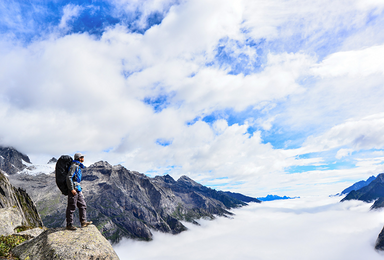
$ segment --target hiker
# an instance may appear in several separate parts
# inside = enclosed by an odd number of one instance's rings
[[[82,174],[81,169],[86,167],[83,165],[84,157],[81,153],[77,153],[74,155],[74,159],[68,171],[66,181],[69,192],[68,195],[68,203],[66,211],[66,215],[67,229],[70,230],[74,230],[78,229],[73,225],[73,214],[77,206],[79,209],[81,227],[85,227],[92,223],[92,221],[86,221],[86,205],[80,184],[82,178]]]

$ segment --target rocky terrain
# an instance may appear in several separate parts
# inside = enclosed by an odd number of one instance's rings
[[[168,175],[151,178],[141,173],[129,170],[120,165],[113,166],[106,162],[101,161],[93,164],[83,170],[82,188],[87,204],[87,211],[88,219],[92,221],[107,239],[114,243],[118,242],[123,237],[145,240],[151,240],[153,231],[177,234],[187,229],[180,221],[187,221],[197,224],[196,220],[202,218],[212,219],[216,216],[228,216],[232,215],[229,209],[246,205],[246,203],[222,192],[201,185],[186,176],[180,177],[177,181]],[[44,225],[50,228],[64,227],[65,223],[66,196],[62,195],[56,185],[53,167],[51,172],[39,173],[32,164],[17,174],[8,175],[12,184],[26,190],[32,197],[42,218]],[[77,211],[75,215],[75,225],[79,225]],[[49,161],[54,164],[54,158]],[[33,171],[33,174],[26,174]]]

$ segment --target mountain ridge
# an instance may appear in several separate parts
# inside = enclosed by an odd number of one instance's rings
[[[217,216],[232,216],[230,209],[247,205],[245,202],[229,196],[220,191],[215,190],[198,183],[187,176],[182,176],[176,181],[170,175],[158,176],[151,178],[141,173],[129,170],[120,165],[113,166],[104,160],[92,164],[83,170],[82,188],[87,204],[87,213],[89,220],[93,221],[102,234],[113,243],[117,243],[124,237],[142,240],[152,240],[152,231],[158,231],[166,233],[177,234],[187,229],[180,221],[186,221],[197,224],[196,220],[203,218],[213,219]],[[49,228],[57,228],[65,225],[66,197],[62,195],[56,186],[54,171],[52,164],[54,160],[50,160],[49,166],[42,166],[43,171],[39,173],[39,168],[32,164],[19,169],[18,174],[12,173],[9,178],[13,185],[26,190],[34,200],[45,226]],[[16,157],[22,164],[22,154],[14,150],[15,154],[21,155]],[[75,224],[79,226],[77,214],[76,210],[75,215]],[[29,157],[26,162],[30,163]]]
[[[381,198],[384,198],[384,173],[381,173],[371,182],[367,185],[357,190],[353,190],[348,193],[341,201],[342,202],[348,200],[360,200],[366,202],[370,202],[375,201]],[[375,208],[379,208],[376,205],[376,207],[372,206]]]

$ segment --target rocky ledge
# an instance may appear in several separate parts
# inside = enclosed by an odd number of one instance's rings
[[[84,260],[88,259],[111,260],[119,259],[109,242],[105,239],[94,225],[91,225],[85,228],[79,228],[75,231],[70,231],[63,228],[48,229],[37,237],[31,240],[29,240],[12,249],[12,254],[21,259],[37,260],[66,259],[73,259]]]

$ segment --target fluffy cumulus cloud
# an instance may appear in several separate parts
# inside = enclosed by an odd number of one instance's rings
[[[15,1],[0,4],[0,145],[13,146],[40,163],[53,156],[80,151],[87,153],[87,163],[103,160],[151,175],[169,173],[175,178],[184,175],[215,188],[232,190],[255,196],[262,196],[271,191],[295,196],[308,193],[338,193],[342,187],[382,170],[383,139],[380,134],[383,127],[384,92],[383,49],[384,4],[380,1],[267,1],[179,1],[163,0],[143,1],[113,0],[107,1],[70,1],[46,5],[40,1]]]
[[[220,218],[213,221],[200,221],[201,226],[188,225],[189,230],[175,236],[156,233],[152,242],[140,242],[129,240],[124,240],[114,247],[120,259],[229,259],[255,259],[270,260],[285,259],[289,260],[322,259],[338,260],[343,259],[382,259],[383,255],[373,249],[377,237],[383,227],[383,212],[377,211],[368,211],[371,205],[363,202],[351,201],[340,203],[334,198],[322,199],[317,197],[312,198],[270,202],[261,204],[252,204],[244,208],[235,210],[235,218]]]

